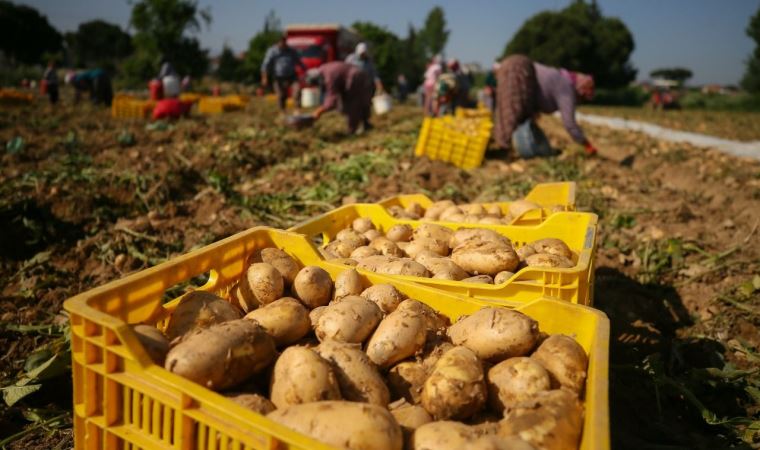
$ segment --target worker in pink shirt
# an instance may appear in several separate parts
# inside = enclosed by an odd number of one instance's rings
[[[373,81],[366,71],[354,65],[340,61],[332,61],[324,64],[317,69],[313,73],[321,79],[324,90],[324,99],[322,105],[315,110],[313,114],[314,120],[318,120],[324,113],[340,107],[342,113],[346,116],[349,133],[355,133],[361,124],[365,131],[371,128],[369,121],[373,86]]]

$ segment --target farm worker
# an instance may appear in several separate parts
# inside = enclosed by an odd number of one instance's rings
[[[164,77],[171,76],[179,77],[178,73],[175,69],[173,65],[167,57],[162,57],[160,64],[160,69],[156,79],[163,80]]]
[[[495,73],[497,82],[496,91],[496,109],[494,129],[494,138],[498,146],[510,150],[513,131],[522,124],[540,113],[551,114],[559,110],[564,127],[574,140],[585,147],[587,154],[592,155],[596,153],[596,149],[585,136],[575,119],[575,111],[579,99],[592,99],[594,92],[594,79],[589,75],[546,66],[532,61],[527,57],[522,55],[512,55],[502,60]]]
[[[370,78],[374,83],[374,90],[373,95],[376,93],[380,93],[384,92],[383,84],[368,53],[368,48],[367,43],[361,42],[355,47],[355,52],[346,57],[345,62],[356,66],[365,71],[370,77]]]
[[[165,119],[179,119],[180,117],[188,115],[192,104],[191,102],[184,102],[176,98],[165,98],[158,101],[152,113],[152,117],[154,120]]]
[[[46,91],[49,98],[50,104],[53,105],[57,103],[59,98],[59,93],[58,78],[56,68],[56,64],[55,60],[50,60],[42,78],[46,85]]]
[[[439,116],[454,113],[455,104],[459,89],[458,80],[455,74],[450,71],[444,71],[439,75],[433,95],[434,99],[433,111],[435,116]]]
[[[109,107],[113,97],[113,93],[110,78],[105,70],[99,68],[77,73],[69,73],[66,78],[66,82],[75,88],[75,102],[79,102],[82,92],[89,91],[90,99],[95,105],[101,103]]]
[[[448,70],[455,75],[457,89],[453,99],[453,105],[454,109],[459,108],[465,108],[470,107],[470,98],[469,98],[472,82],[470,74],[465,72],[457,59],[452,59],[448,64]]]
[[[363,125],[365,131],[371,128],[369,121],[372,95],[372,80],[366,72],[354,65],[339,61],[324,63],[315,72],[322,80],[324,88],[324,99],[322,105],[315,110],[313,114],[314,120],[318,120],[322,114],[341,106],[341,111],[347,118],[349,133],[355,133],[359,125]]]
[[[282,35],[277,43],[268,49],[265,55],[261,68],[261,77],[262,85],[267,86],[271,81],[278,98],[278,103],[281,111],[285,111],[288,90],[292,88],[294,101],[299,105],[299,86],[297,80],[296,66],[298,66],[305,72],[307,69],[296,50],[287,45],[286,36]]]
[[[397,100],[401,103],[405,103],[409,94],[409,87],[408,82],[404,74],[399,74],[397,78]]]
[[[425,72],[423,85],[425,113],[428,115],[434,115],[434,97],[437,81],[443,70],[443,58],[439,55],[435,55]]]

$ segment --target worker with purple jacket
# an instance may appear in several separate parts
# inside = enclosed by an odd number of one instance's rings
[[[522,55],[512,55],[502,61],[495,73],[497,80],[494,136],[497,146],[509,150],[512,146],[512,134],[519,126],[540,113],[550,114],[559,111],[563,125],[574,141],[584,146],[588,155],[596,154],[596,149],[586,137],[574,118],[579,99],[592,99],[594,92],[594,80],[590,75],[559,68],[549,67],[533,61]]]
[[[313,113],[314,120],[319,119],[322,114],[340,107],[342,113],[346,116],[349,133],[355,133],[361,124],[365,131],[371,128],[369,121],[373,87],[373,79],[366,71],[352,64],[340,61],[332,61],[324,64],[317,69],[312,69],[312,74],[308,77],[317,76],[321,79],[324,90],[324,99],[321,105]]]

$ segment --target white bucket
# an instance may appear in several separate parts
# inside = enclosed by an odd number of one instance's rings
[[[386,113],[390,111],[392,106],[392,100],[390,96],[386,94],[381,94],[376,96],[372,99],[373,105],[374,110],[376,114],[381,115]]]
[[[315,107],[319,105],[319,101],[320,93],[319,88],[315,88],[303,88],[301,91],[301,107],[306,108],[310,108]]]
[[[163,96],[166,98],[171,98],[179,96],[181,89],[181,84],[180,79],[176,76],[171,75],[163,77],[162,81],[163,89]]]

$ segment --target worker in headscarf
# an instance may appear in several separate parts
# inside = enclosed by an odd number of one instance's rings
[[[443,58],[439,55],[435,55],[425,71],[423,84],[424,100],[424,109],[426,115],[435,115],[435,92],[439,77],[443,71]]]
[[[309,81],[312,85],[316,82],[315,78],[321,78],[324,94],[324,99],[321,105],[313,113],[314,120],[318,120],[324,113],[340,107],[342,113],[346,116],[349,133],[355,133],[361,124],[365,132],[371,128],[369,121],[372,95],[372,80],[366,72],[356,66],[340,61],[332,61],[324,64],[318,68],[310,70]]]
[[[293,98],[296,104],[299,105],[299,87],[296,66],[300,67],[305,74],[307,69],[301,60],[300,56],[296,50],[288,45],[286,36],[283,34],[275,45],[271,46],[266,53],[261,68],[261,80],[262,86],[266,86],[271,82],[278,97],[278,104],[281,111],[285,111],[289,88],[291,89]]]
[[[110,107],[113,97],[113,92],[110,77],[104,69],[97,68],[91,70],[75,73],[71,72],[66,77],[67,84],[71,84],[75,89],[75,102],[79,102],[81,95],[85,91],[89,93],[90,99],[94,104],[102,104]]]
[[[594,92],[594,80],[590,75],[547,66],[537,63],[522,55],[512,55],[503,60],[496,71],[496,109],[494,131],[494,138],[498,146],[505,149],[511,149],[512,134],[519,126],[540,113],[550,114],[559,111],[564,126],[574,141],[584,146],[588,155],[596,154],[596,149],[585,136],[575,119],[575,110],[580,99],[592,99]]]
[[[385,91],[381,80],[370,56],[368,52],[368,47],[366,43],[360,42],[356,47],[354,53],[349,54],[344,61],[356,66],[367,72],[374,84],[373,96],[376,93],[381,93]]]

